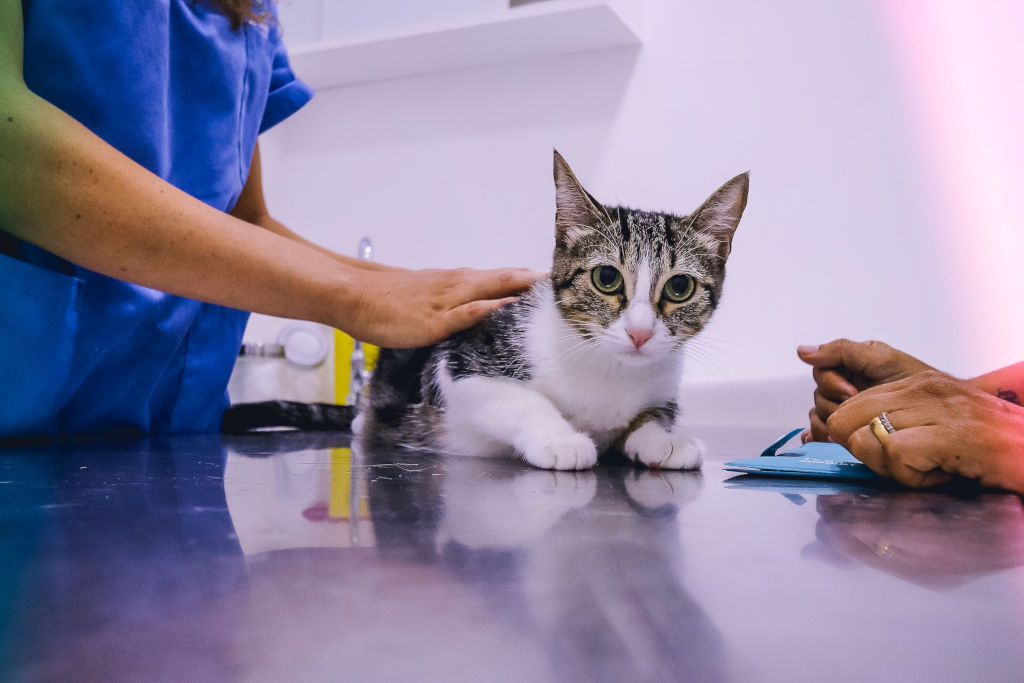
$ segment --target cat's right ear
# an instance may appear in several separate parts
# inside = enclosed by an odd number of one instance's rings
[[[718,254],[724,261],[730,253],[733,237],[746,206],[749,189],[749,173],[742,173],[729,181],[713,193],[693,215],[691,224],[697,231],[710,235],[718,241]]]
[[[554,154],[554,180],[556,191],[556,238],[559,244],[571,244],[576,237],[592,233],[594,225],[611,222],[606,210],[582,186],[565,160],[556,150]]]

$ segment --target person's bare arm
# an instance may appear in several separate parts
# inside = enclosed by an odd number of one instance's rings
[[[981,390],[1009,401],[1017,405],[1024,405],[1024,361],[982,375],[968,380],[970,384]]]
[[[312,320],[341,328],[366,341],[395,347],[427,344],[469,326],[536,280],[537,274],[521,268],[490,271],[405,271],[357,267],[291,236],[255,229],[250,223],[218,211],[170,185],[111,147],[69,116],[29,91],[22,77],[22,4],[16,0],[0,0],[0,228],[66,259],[106,275],[188,297],[266,314]]]

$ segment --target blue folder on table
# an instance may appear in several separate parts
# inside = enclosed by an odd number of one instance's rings
[[[791,449],[782,449],[787,443],[803,430],[798,428],[783,436],[763,451],[760,457],[732,461],[725,464],[725,470],[748,474],[787,477],[800,477],[855,480],[876,479],[881,477],[855,458],[849,451],[839,444],[831,443],[810,442]]]

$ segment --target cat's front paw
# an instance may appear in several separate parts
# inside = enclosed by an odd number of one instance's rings
[[[535,467],[554,470],[574,470],[589,469],[597,463],[598,455],[595,443],[586,435],[578,432],[554,437],[534,437],[523,444],[522,454],[526,461]]]
[[[628,457],[651,468],[659,468],[671,470],[691,470],[700,468],[703,460],[702,448],[698,441],[684,434],[669,432],[655,422],[648,422],[629,435],[625,443],[625,451]]]

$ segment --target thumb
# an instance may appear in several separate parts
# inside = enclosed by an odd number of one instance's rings
[[[817,346],[799,346],[796,351],[800,359],[815,368],[843,366],[856,372],[862,372],[867,365],[871,357],[870,349],[866,344],[843,339],[839,339]]]

